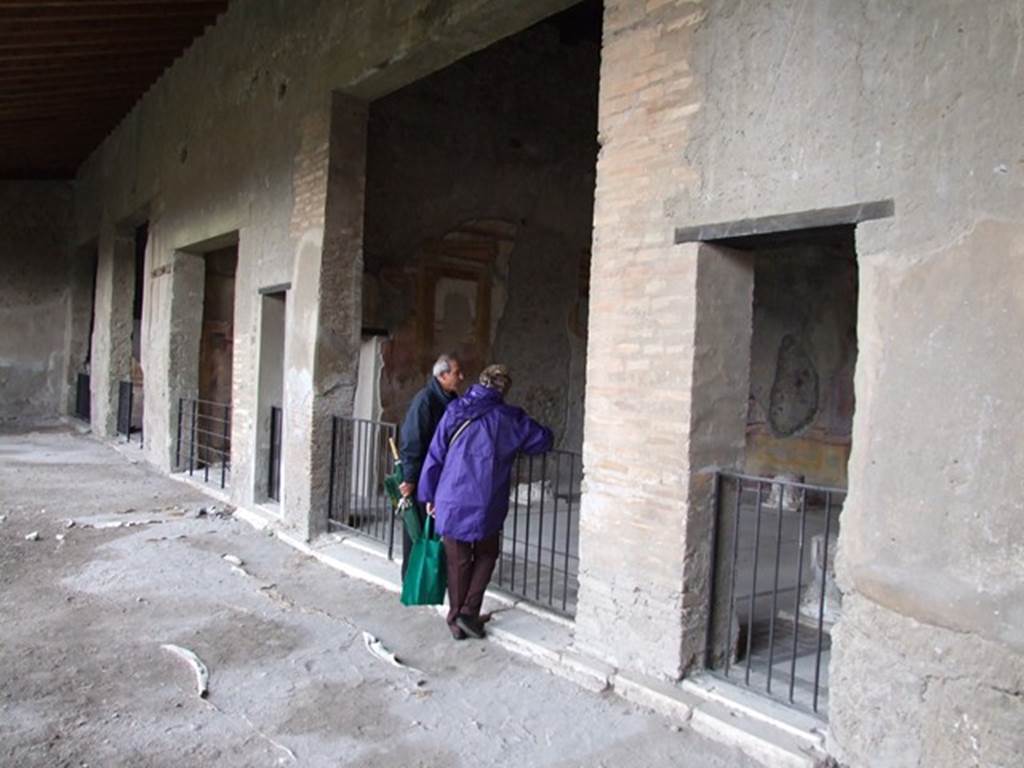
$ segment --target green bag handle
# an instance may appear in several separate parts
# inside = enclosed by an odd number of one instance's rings
[[[431,538],[430,530],[430,526],[433,519],[431,515],[425,515],[423,536],[426,540]]]

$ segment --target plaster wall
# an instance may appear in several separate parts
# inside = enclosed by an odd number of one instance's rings
[[[65,413],[68,405],[68,351],[73,329],[82,320],[75,313],[73,278],[82,278],[68,249],[72,211],[72,186],[63,182],[0,182],[0,420],[32,421],[41,417],[55,418]]]
[[[171,467],[176,401],[190,376],[177,376],[177,366],[188,355],[171,321],[199,308],[177,307],[176,302],[197,300],[189,280],[175,278],[175,269],[189,267],[179,254],[227,233],[238,232],[239,254],[234,321],[232,494],[237,502],[252,503],[256,478],[257,362],[260,287],[292,283],[295,309],[289,316],[285,390],[286,424],[286,515],[304,535],[318,528],[308,518],[323,489],[318,468],[328,456],[310,421],[326,419],[328,410],[350,407],[339,381],[355,375],[358,345],[333,345],[319,304],[321,256],[329,246],[362,247],[358,234],[341,227],[331,238],[326,221],[334,90],[358,102],[384,95],[571,4],[566,0],[537,0],[508,4],[494,0],[335,3],[324,0],[240,0],[168,70],[82,166],[76,176],[74,246],[98,238],[100,251],[96,352],[93,407],[102,434],[112,431],[117,378],[124,375],[120,293],[132,274],[115,255],[124,225],[144,213],[149,222],[143,325],[146,456],[159,466]],[[332,372],[317,380],[314,361],[331,359]],[[349,146],[352,157],[338,162],[359,162],[366,147]]]
[[[657,652],[645,650],[646,639],[605,629],[611,624],[665,627],[702,590],[681,593],[683,566],[646,557],[652,546],[695,550],[680,519],[690,520],[698,508],[684,494],[666,498],[665,487],[683,488],[728,451],[695,457],[684,450],[696,407],[689,385],[696,356],[691,305],[692,246],[673,246],[673,228],[893,198],[895,217],[857,226],[859,278],[856,405],[838,564],[848,609],[833,638],[831,727],[834,753],[851,766],[1013,765],[1020,761],[1020,730],[1007,724],[1024,720],[1021,686],[1024,590],[1022,512],[1024,461],[1021,436],[1024,304],[1024,145],[1021,140],[1024,7],[1019,1],[961,2],[792,1],[610,2],[606,4],[588,380],[578,637],[633,666],[673,678],[686,663],[687,643],[672,649],[673,632]],[[620,563],[631,558],[643,562],[631,579],[623,580]],[[624,557],[622,542],[606,534],[614,524],[631,542]],[[634,358],[624,373],[612,364],[625,354]]]

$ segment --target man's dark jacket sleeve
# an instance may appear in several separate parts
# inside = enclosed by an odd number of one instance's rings
[[[417,483],[433,434],[431,411],[428,392],[424,389],[416,395],[407,412],[400,431],[400,454],[405,482]]]

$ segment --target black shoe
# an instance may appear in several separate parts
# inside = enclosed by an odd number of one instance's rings
[[[449,626],[450,631],[453,637],[457,641],[461,641],[466,639],[467,637],[466,633],[460,628],[454,624]]]
[[[456,616],[455,625],[467,635],[476,639],[483,639],[486,635],[483,625],[476,618],[462,614]]]

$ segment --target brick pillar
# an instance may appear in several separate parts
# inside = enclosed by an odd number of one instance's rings
[[[627,252],[596,251],[592,289],[584,454],[586,487],[582,503],[580,543],[580,590],[575,639],[581,649],[597,654],[621,667],[664,678],[678,679],[703,649],[707,597],[711,475],[714,465],[735,465],[742,456],[749,382],[753,271],[749,258],[735,252],[697,244]]]
[[[127,380],[131,372],[131,344],[133,317],[134,277],[134,240],[109,228],[100,235],[96,287],[95,320],[92,343],[91,383],[91,402],[92,430],[99,436],[110,437],[116,434],[116,426],[119,382]]]
[[[327,529],[331,415],[350,413],[356,384],[361,323],[362,243],[368,103],[336,94],[330,109],[329,130],[325,120],[322,145],[315,139],[316,123],[311,121],[308,134],[308,196],[305,201],[295,200],[295,216],[309,217],[305,222],[293,221],[303,226],[289,301],[289,317],[286,342],[282,484],[285,520],[308,539]],[[297,173],[302,172],[303,158],[299,159]],[[321,205],[309,204],[320,195]]]

